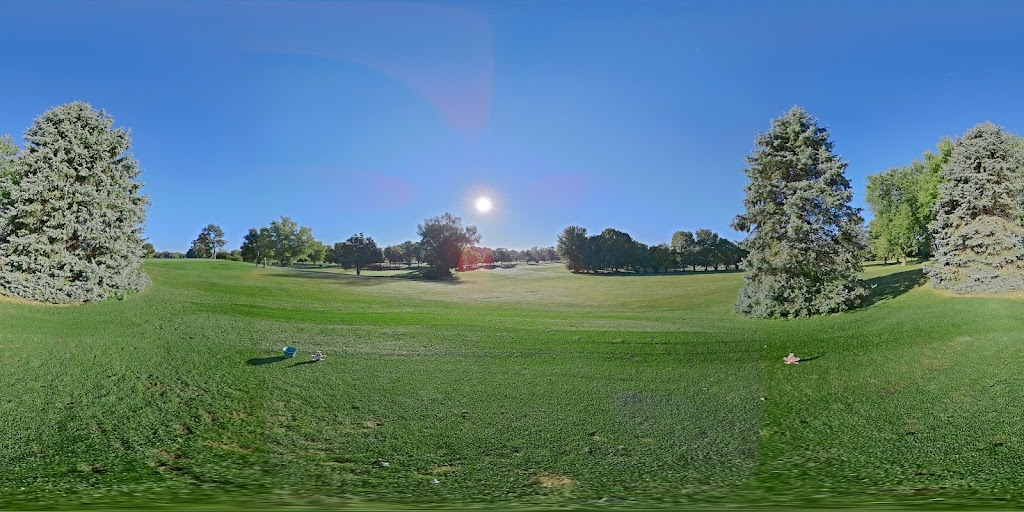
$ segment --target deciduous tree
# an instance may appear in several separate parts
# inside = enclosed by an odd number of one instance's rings
[[[910,256],[925,257],[932,253],[933,242],[929,227],[935,216],[934,206],[938,198],[938,186],[941,180],[942,169],[949,160],[953,145],[947,138],[938,144],[939,153],[926,152],[922,160],[916,160],[907,166],[896,168],[868,177],[866,200],[874,217],[869,225],[869,242],[875,256],[885,260],[898,258],[904,265]]]
[[[288,217],[282,216],[279,220],[271,222],[270,231],[273,246],[274,258],[282,265],[288,265],[308,253],[309,247],[316,241],[309,227],[301,226]]]
[[[691,266],[693,271],[696,271],[696,267],[698,263],[698,247],[693,233],[688,231],[678,231],[673,234],[671,242],[671,247],[673,251],[677,256],[680,266],[684,267]]]
[[[557,254],[564,261],[567,268],[574,273],[582,272],[585,268],[585,260],[587,248],[587,232],[586,228],[579,226],[568,226],[559,234],[557,242]]]
[[[262,227],[258,229],[252,227],[244,237],[241,249],[241,254],[243,261],[252,262],[258,265],[261,261],[266,265],[266,260],[272,257],[274,247],[272,233],[268,227]]]
[[[425,261],[433,267],[435,277],[446,277],[451,275],[451,270],[457,267],[463,249],[467,246],[479,243],[480,237],[475,226],[463,226],[460,218],[447,212],[440,216],[429,218],[419,225],[417,231],[421,238],[421,245],[423,249]]]
[[[405,258],[403,250],[401,246],[395,245],[385,247],[383,251],[385,259],[392,265],[398,264],[403,262]]]
[[[217,225],[210,224],[203,228],[197,237],[192,243],[191,250],[200,258],[216,258],[217,252],[225,245],[224,234],[223,230]]]
[[[361,275],[361,270],[370,265],[383,262],[383,255],[381,250],[373,239],[364,235],[363,233],[359,233],[352,236],[344,242],[339,243],[335,245],[335,252],[338,258],[337,263],[345,268],[355,268],[357,275]]]
[[[320,241],[315,240],[308,246],[308,252],[305,257],[306,261],[316,264],[324,263],[328,249],[328,246]]]

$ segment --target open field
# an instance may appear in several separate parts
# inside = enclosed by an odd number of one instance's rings
[[[595,506],[685,504],[863,505],[932,502],[1024,507],[1024,371],[1024,302],[1008,299],[950,298],[923,286],[919,266],[873,266],[865,275],[874,286],[871,304],[853,313],[796,321],[750,320],[731,311],[742,278],[740,273],[575,276],[555,265],[467,272],[456,282],[438,283],[369,274],[356,278],[331,269],[276,269],[223,261],[149,260],[146,265],[154,285],[131,299],[66,308],[0,301],[0,388],[0,508],[111,507],[162,503],[302,505],[465,503]],[[286,343],[300,348],[297,359],[277,358]],[[804,358],[800,365],[783,365],[781,359],[791,351]],[[325,362],[307,363],[313,349],[329,355]]]

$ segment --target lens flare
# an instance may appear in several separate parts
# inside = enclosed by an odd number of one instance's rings
[[[482,213],[486,213],[492,209],[492,203],[489,197],[480,197],[476,200],[475,205],[477,210]]]

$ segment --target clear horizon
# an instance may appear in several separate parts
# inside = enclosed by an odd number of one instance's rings
[[[55,2],[5,3],[5,80],[0,85],[0,134],[10,134],[17,143],[33,119],[55,105],[80,100],[111,113],[117,126],[129,127],[150,200],[146,235],[158,250],[185,251],[204,225],[218,223],[226,232],[229,249],[238,248],[246,231],[285,215],[311,228],[318,239],[331,245],[361,231],[385,246],[416,239],[416,224],[448,210],[480,228],[482,246],[518,248],[552,245],[565,225],[582,225],[594,233],[611,226],[649,244],[669,241],[674,231],[709,228],[732,240],[743,238],[728,226],[742,207],[745,160],[757,134],[796,103],[828,127],[854,187],[856,206],[862,207],[866,177],[921,157],[943,137],[957,137],[980,122],[991,121],[1017,134],[1024,134],[1024,73],[1015,64],[1024,5],[1011,2],[867,2],[852,4],[804,2],[541,2],[497,3]],[[478,196],[490,195],[495,207],[485,216],[474,211]]]

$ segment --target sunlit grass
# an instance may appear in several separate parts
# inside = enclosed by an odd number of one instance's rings
[[[404,271],[366,272],[359,278],[333,268],[277,269],[228,261],[148,261],[153,287],[130,300],[57,308],[0,301],[0,383],[6,391],[0,410],[0,506],[142,505],[168,502],[329,506],[352,504],[486,503],[499,505],[636,504],[853,504],[930,502],[1022,505],[1024,428],[1019,420],[1022,301],[945,297],[923,286],[919,266],[871,266],[866,273],[875,296],[869,306],[854,312],[801,321],[754,321],[732,313],[731,304],[743,279],[740,273],[575,277],[556,264],[473,271],[441,284],[412,278]],[[281,346],[292,344],[300,348],[297,359],[280,360]],[[805,359],[798,365],[784,365],[780,359],[791,351]],[[306,364],[313,350],[325,351],[327,361]]]

